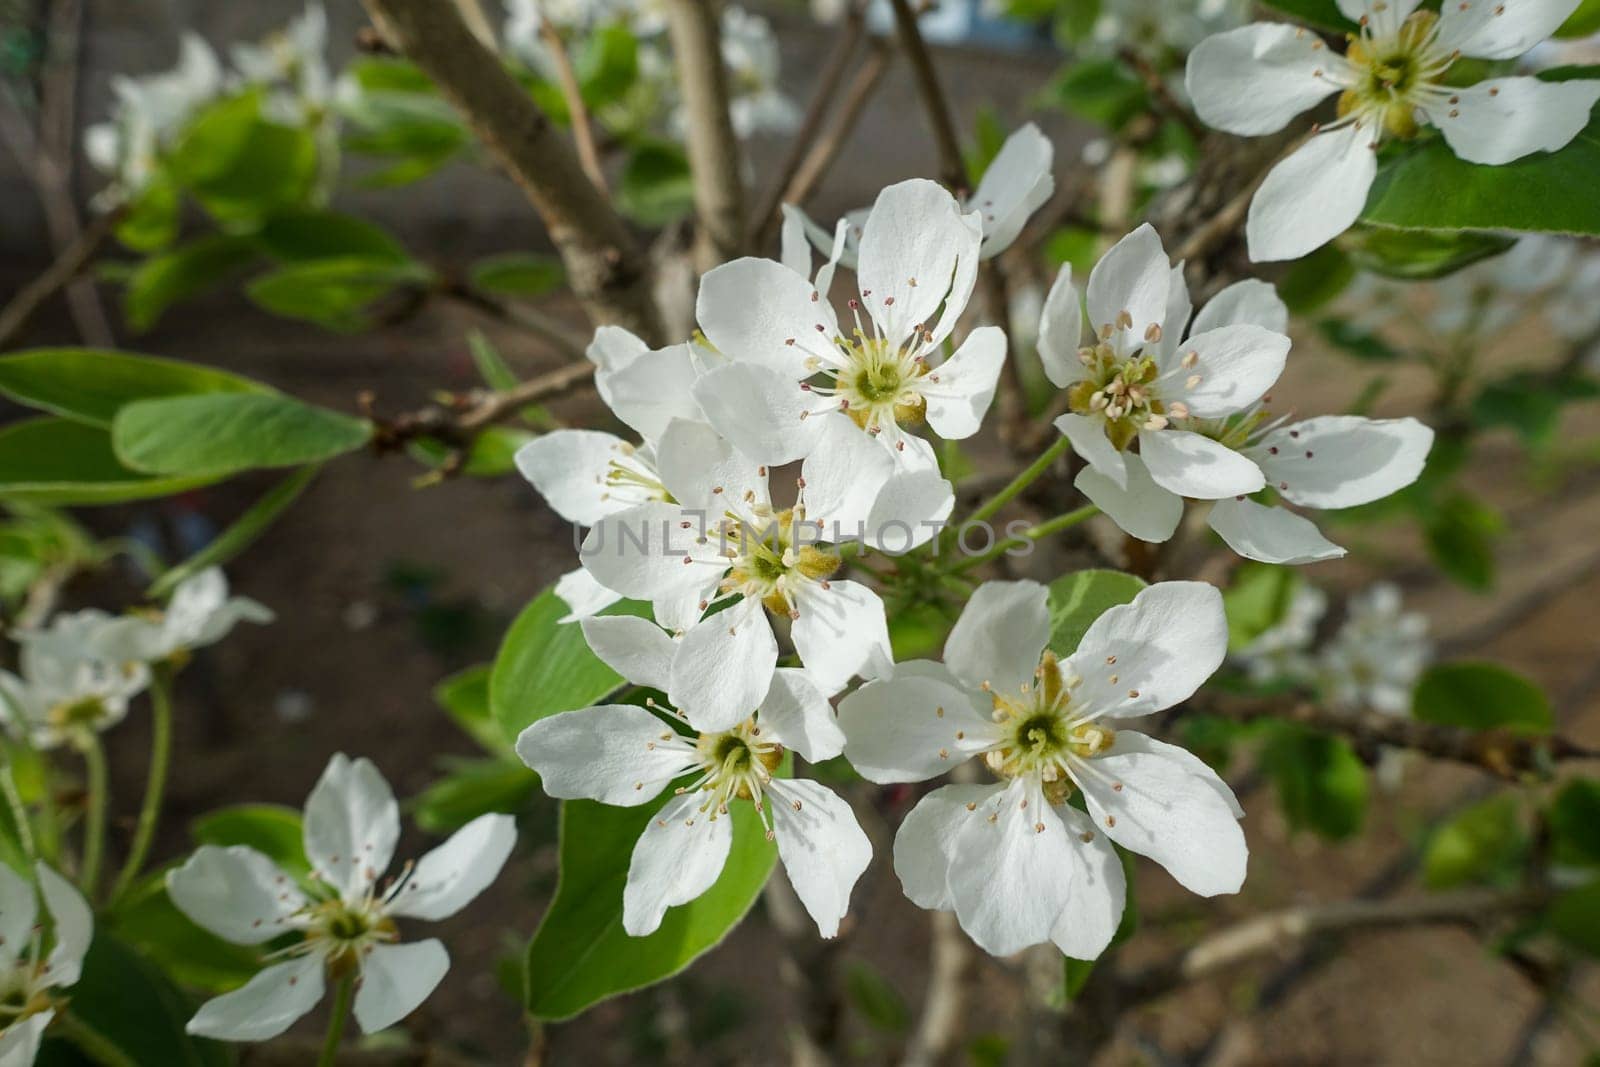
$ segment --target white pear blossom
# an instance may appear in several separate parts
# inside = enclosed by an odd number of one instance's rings
[[[769,687],[779,652],[770,616],[790,620],[792,642],[815,681],[831,696],[851,679],[889,660],[885,607],[875,592],[854,580],[830,578],[841,565],[837,544],[857,541],[889,551],[904,551],[929,539],[953,508],[952,487],[933,471],[898,471],[885,453],[851,426],[827,434],[802,464],[798,498],[791,508],[773,503],[768,468],[741,454],[706,425],[679,420],[670,425],[658,448],[659,473],[670,499],[638,505],[600,520],[585,538],[579,559],[599,584],[623,595],[654,602],[656,619],[673,630],[685,629],[682,660],[674,667],[668,694],[700,730],[722,730],[745,718]],[[730,607],[699,619],[714,599],[738,597]],[[824,414],[817,419],[845,420],[841,414]]]
[[[781,89],[779,81],[780,57],[777,37],[766,19],[736,6],[727,6],[721,16],[721,49],[729,81],[729,115],[735,134],[742,139],[761,133],[785,133],[793,129],[799,120],[799,112],[794,103]],[[675,113],[674,127],[681,130],[687,127],[686,115],[681,109]]]
[[[4,864],[0,864],[0,1067],[27,1067],[34,1062],[45,1030],[66,998],[61,992],[79,981],[83,959],[92,940],[93,914],[77,888],[43,862],[35,864],[36,886]],[[48,934],[39,917],[41,896],[51,924]]]
[[[91,609],[57,616],[47,629],[20,632],[19,674],[0,670],[0,708],[8,731],[27,740],[34,748],[51,749],[66,744],[82,745],[95,735],[119,723],[126,716],[130,702],[149,682],[149,669],[141,662],[107,658],[99,649],[104,632],[118,621],[106,613]]]
[[[1548,37],[1576,7],[1579,0],[1449,0],[1438,12],[1419,9],[1419,0],[1337,0],[1341,13],[1361,26],[1342,56],[1328,48],[1316,33],[1291,25],[1260,22],[1206,39],[1189,56],[1185,82],[1200,118],[1210,126],[1243,136],[1273,133],[1333,93],[1339,93],[1338,117],[1271,170],[1251,202],[1246,233],[1253,261],[1298,259],[1353,225],[1362,210],[1377,170],[1376,149],[1385,137],[1412,138],[1426,125],[1436,127],[1456,156],[1473,163],[1497,165],[1566,146],[1586,126],[1600,93],[1600,80],[1548,82],[1529,76],[1490,77],[1467,87],[1447,82],[1458,59],[1512,60]]]
[[[275,617],[271,610],[251,598],[230,596],[226,577],[219,567],[210,567],[186,579],[177,585],[165,610],[151,614],[134,614],[111,620],[96,632],[94,648],[104,658],[117,661],[161,662],[222,640],[239,622],[270,623]]]
[[[1281,374],[1291,342],[1281,329],[1268,329],[1232,312],[1260,300],[1255,287],[1235,288],[1226,301],[1213,300],[1184,334],[1191,308],[1180,267],[1171,266],[1155,230],[1146,223],[1119,241],[1092,269],[1085,292],[1092,343],[1080,348],[1081,312],[1069,265],[1063,268],[1047,297],[1037,350],[1050,381],[1068,391],[1069,411],[1054,422],[1089,466],[1114,488],[1143,497],[1147,483],[1187,498],[1214,499],[1259,491],[1266,479],[1257,465],[1199,429],[1204,421],[1228,419],[1250,411]],[[1181,508],[1169,504],[1140,525],[1175,525]]]
[[[1355,709],[1368,708],[1394,715],[1409,715],[1414,685],[1434,656],[1425,614],[1404,611],[1400,590],[1391,583],[1376,583],[1364,592],[1351,597],[1346,603],[1346,618],[1332,640],[1318,653],[1315,682],[1326,699],[1338,706]]]
[[[741,450],[762,463],[786,463],[807,456],[827,432],[867,433],[906,469],[934,469],[937,464],[932,446],[908,428],[924,421],[943,439],[962,439],[976,433],[993,397],[1007,348],[1004,333],[994,326],[975,329],[947,361],[938,357],[970,298],[977,272],[981,234],[978,212],[963,214],[952,196],[933,181],[909,180],[883,190],[865,223],[857,274],[861,299],[849,301],[854,325],[846,332],[813,283],[781,263],[748,257],[718,267],[701,279],[696,316],[709,342],[731,362],[702,376],[694,391],[710,423]],[[840,410],[847,420],[820,418]]]
[[[365,1034],[391,1027],[419,1006],[441,981],[449,965],[448,953],[437,939],[401,944],[396,919],[441,920],[457,913],[494,881],[515,844],[515,824],[511,816],[490,813],[476,818],[390,881],[381,884],[400,833],[398,805],[389,786],[371,761],[334,755],[308,799],[304,817],[304,848],[312,870],[303,884],[254,848],[205,846],[167,876],[167,890],[174,904],[195,923],[229,942],[258,946],[287,934],[302,935],[295,943],[268,956],[269,964],[242,987],[204,1003],[186,1026],[191,1034],[231,1041],[264,1041],[281,1034],[322,1000],[328,980],[355,979],[354,1015]]]
[[[202,107],[218,97],[223,88],[223,70],[215,53],[201,36],[191,32],[182,35],[178,67],[168,72],[141,78],[118,76],[111,81],[115,102],[110,120],[90,126],[84,133],[85,156],[95,168],[113,180],[103,199],[116,202],[136,197],[156,174],[159,154]]]
[[[259,43],[240,43],[231,47],[230,57],[242,84],[265,86],[273,89],[264,103],[264,114],[285,124],[296,125],[309,119],[318,119],[326,113],[333,98],[335,83],[326,59],[328,43],[328,23],[325,7],[317,0],[313,0],[284,29],[273,33]]]
[[[1260,633],[1233,656],[1254,682],[1261,684],[1307,678],[1312,670],[1310,651],[1315,641],[1318,626],[1327,611],[1327,596],[1321,589],[1307,582],[1296,581],[1281,619]]]
[[[734,835],[730,807],[748,800],[777,848],[791,884],[825,938],[834,936],[847,909],[851,890],[870,860],[871,847],[846,801],[816,781],[777,777],[786,747],[813,763],[839,755],[845,741],[827,699],[804,670],[783,667],[770,675],[770,686],[724,728],[685,734],[665,719],[661,705],[604,705],[550,716],[533,723],[517,738],[516,751],[539,775],[546,792],[557,798],[584,798],[619,806],[637,806],[654,800],[672,781],[682,782],[650,822],[634,847],[623,896],[623,927],[631,936],[644,936],[656,930],[668,908],[695,899],[715,883],[727,859]],[[711,674],[719,669],[711,649],[687,647],[644,618],[617,616],[583,620],[584,635],[597,655],[634,684],[669,690],[689,655],[702,661],[692,670]],[[693,708],[678,705],[677,719],[693,721]]]
[[[1219,592],[1202,582],[1167,582],[1146,588],[1129,604],[1112,608],[1094,621],[1073,654],[1062,662],[1047,647],[1050,625],[1046,588],[1032,581],[986,583],[975,592],[948,638],[943,664],[923,661],[899,664],[889,679],[869,682],[839,705],[847,759],[869,780],[886,783],[927,780],[970,758],[979,758],[997,780],[991,784],[942,786],[923,798],[902,823],[895,842],[895,867],[908,898],[924,908],[952,910],[973,940],[994,955],[1008,955],[1034,944],[1053,942],[1067,955],[1090,960],[1102,953],[1122,918],[1125,876],[1112,842],[1156,860],[1189,890],[1206,896],[1237,891],[1245,874],[1247,846],[1237,821],[1243,814],[1227,785],[1194,755],[1129,728],[1130,721],[1186,700],[1223,661],[1228,633]],[[1074,791],[1082,791],[1086,813],[1068,803]]]

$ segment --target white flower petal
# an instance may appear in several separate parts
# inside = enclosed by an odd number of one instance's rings
[[[652,621],[635,616],[617,615],[586,618],[581,621],[584,637],[590,649],[603,662],[632,683],[665,691],[669,685],[671,664],[676,651],[676,644],[668,634]]]
[[[174,905],[195,923],[226,940],[240,944],[261,944],[295,927],[289,919],[307,903],[297,884],[266,855],[246,846],[219,847],[210,845],[199,848],[182,866],[167,872],[166,889]]]
[[[760,706],[758,724],[765,734],[813,763],[833,758],[843,751],[845,738],[827,698],[802,669],[780,668],[775,671],[772,685]]]
[[[1329,51],[1314,32],[1284,23],[1256,23],[1205,38],[1189,53],[1184,82],[1199,118],[1211,127],[1246,136],[1271,133],[1283,128],[1289,121],[1340,88],[1339,83],[1324,74],[1345,67],[1345,60]]]
[[[227,1041],[244,1042],[265,1041],[280,1035],[317,1005],[325,992],[324,961],[319,954],[310,954],[268,967],[256,975],[241,988],[205,1002],[187,1024],[186,1031],[193,1035]]]
[[[1079,293],[1073,283],[1071,263],[1062,265],[1047,295],[1040,321],[1037,345],[1038,354],[1049,381],[1064,389],[1082,378],[1085,368],[1077,356],[1082,332],[1082,310]]]
[[[1139,455],[1126,455],[1127,487],[1121,487],[1092,466],[1085,466],[1075,478],[1074,485],[1125,532],[1143,541],[1154,543],[1164,542],[1172,536],[1183,517],[1184,500],[1155,484]]]
[[[959,764],[965,757],[986,747],[998,734],[994,722],[976,706],[973,696],[939,673],[924,675],[901,673],[908,664],[900,664],[892,678],[869,682],[844,698],[839,705],[839,724],[846,737],[845,756],[854,768],[868,780],[880,783],[919,781],[936,776]]]
[[[341,753],[334,755],[306,802],[303,831],[305,851],[315,873],[328,883],[339,888],[347,901],[363,893],[388,869],[399,833],[399,811],[393,792],[373,762],[363,757],[353,761]]]
[[[390,906],[390,914],[437,922],[457,913],[488,887],[497,877],[514,848],[516,837],[516,821],[511,815],[490,813],[479,816],[459,829],[442,844],[424,855]]]
[[[825,583],[806,581],[794,588],[796,616],[791,626],[791,639],[812,680],[827,694],[838,693],[855,675],[864,673],[868,664],[892,660],[884,605],[876,592],[855,581],[838,580]]]
[[[1200,334],[1220,327],[1245,324],[1259,327],[1277,334],[1287,333],[1288,310],[1272,284],[1258,279],[1245,279],[1227,286],[1208,301],[1196,316],[1191,328],[1193,334]]]
[[[1227,651],[1228,630],[1220,593],[1206,582],[1172,581],[1148,586],[1129,603],[1108,609],[1091,624],[1067,665],[1082,681],[1074,693],[1077,704],[1086,710],[1112,718],[1139,716],[1171,707],[1191,696],[1220,666]]]
[[[950,359],[931,372],[924,381],[922,392],[927,402],[926,416],[929,426],[940,436],[948,440],[964,439],[976,433],[994,397],[1000,374],[1008,354],[1005,333],[997,326],[984,326],[973,330]]]
[[[1203,897],[1236,892],[1244,879],[1248,849],[1231,804],[1209,779],[1215,774],[1200,774],[1193,764],[1174,759],[1133,731],[1122,731],[1108,751],[1089,761],[1089,770],[1075,773],[1097,828],[1128,849],[1151,858],[1167,869],[1180,884]]]
[[[691,512],[706,512],[715,518],[727,510],[730,501],[750,499],[765,502],[768,491],[767,478],[760,463],[743,454],[708,424],[676,419],[665,428],[657,448],[657,463],[663,485],[682,508]]]
[[[673,662],[669,698],[697,730],[708,732],[728,729],[753,714],[770,688],[779,648],[761,602],[746,598],[730,608],[706,618],[688,630],[680,640]]]
[[[1065,955],[1082,960],[1095,960],[1108,946],[1122,918],[1126,900],[1126,879],[1121,859],[1107,837],[1096,832],[1089,818],[1072,807],[1062,806],[1052,810],[1061,820],[1072,844],[1070,853],[1074,869],[1066,905],[1052,926],[1050,939]]]
[[[585,352],[588,359],[601,371],[612,371],[619,370],[649,352],[649,346],[641,339],[623,327],[612,325],[603,325],[597,328],[591,342]],[[610,399],[602,388],[602,397],[609,405]]]
[[[638,705],[603,705],[551,715],[530,724],[517,738],[515,749],[524,763],[539,774],[546,794],[563,799],[584,798],[620,806],[634,806],[648,801],[696,762],[688,741],[677,741],[675,731],[655,715]]]
[[[586,535],[579,551],[581,563],[601,585],[623,595],[644,600],[671,596],[702,587],[726,570],[726,561],[716,557],[716,546],[696,544],[703,535],[699,518],[670,503],[654,502],[638,505],[600,520]]]
[[[926,543],[943,528],[952,512],[955,502],[953,486],[934,469],[897,471],[880,489],[867,519],[863,539],[867,545],[892,555],[898,555]]]
[[[564,624],[577,621],[596,614],[623,599],[621,595],[603,586],[586,570],[581,567],[563,574],[554,584],[554,592],[568,607],[569,613],[558,621]]]
[[[32,1067],[36,1060],[45,1029],[54,1018],[54,1010],[48,1008],[28,1016],[0,1031],[0,1067]]]
[[[81,973],[81,964],[93,938],[93,914],[88,904],[78,889],[45,863],[39,862],[35,866],[40,891],[53,921],[54,945],[48,957],[42,978],[51,986],[69,986],[76,983]]]
[[[567,521],[587,526],[628,506],[630,499],[613,493],[605,478],[612,460],[629,457],[634,451],[634,447],[612,434],[586,430],[559,430],[544,435],[522,446],[515,454],[516,467],[557,513]]]
[[[857,536],[864,528],[881,488],[894,472],[894,463],[885,449],[842,413],[834,412],[812,419],[820,431],[800,470],[804,486],[803,498],[807,521],[820,524],[822,528],[817,533],[821,541],[834,543]]]
[[[1145,223],[1120,240],[1095,265],[1088,280],[1086,298],[1090,329],[1097,331],[1108,325],[1114,326],[1124,310],[1133,319],[1127,335],[1140,340],[1151,326],[1161,324],[1166,316],[1171,280],[1171,264],[1154,228]]]
[[[1354,224],[1363,209],[1377,170],[1373,133],[1368,123],[1354,123],[1342,128],[1318,134],[1273,168],[1256,192],[1250,206],[1246,230],[1250,258],[1256,263],[1297,259],[1325,244]]]
[[[1413,418],[1372,420],[1356,416],[1323,416],[1278,428],[1250,449],[1250,455],[1261,468],[1267,479],[1286,499],[1298,505],[1317,508],[1341,508],[1355,506],[1383,498],[1413,483],[1421,473],[1435,435],[1432,429]]]
[[[673,419],[698,420],[703,415],[692,391],[697,373],[688,344],[678,344],[665,349],[651,351],[616,370],[604,372],[608,382],[608,404],[618,417],[648,441],[657,441]]]
[[[667,909],[697,898],[715,883],[726,862],[732,841],[732,817],[699,812],[703,799],[698,791],[671,798],[640,836],[632,854],[623,897],[625,931],[636,938],[656,931]]]
[[[1183,266],[1180,262],[1171,268],[1166,312],[1161,324],[1161,338],[1154,348],[1158,364],[1164,372],[1171,367],[1171,355],[1177,350],[1180,339],[1184,337],[1193,309],[1188,290]],[[1197,334],[1202,331],[1197,329],[1192,332]]]
[[[734,361],[751,361],[781,372],[791,383],[810,376],[806,361],[810,352],[830,349],[839,330],[832,308],[820,296],[810,280],[774,261],[747,257],[714,268],[702,277],[696,305],[696,319],[712,346]]]
[[[902,820],[894,841],[894,866],[906,897],[920,907],[932,910],[954,910],[949,887],[949,870],[954,857],[957,838],[973,813],[967,806],[979,807],[1006,788],[1001,782],[978,785],[946,785],[925,795]]]
[[[779,856],[792,886],[824,938],[834,937],[848,908],[851,890],[871,860],[871,845],[847,802],[819,782],[795,779],[774,779],[767,788],[771,795],[771,818]]]
[[[1240,556],[1262,562],[1278,564],[1301,564],[1343,557],[1347,551],[1324,537],[1313,522],[1282,507],[1264,505],[1250,499],[1225,499],[1214,503],[1208,522],[1212,529]]]
[[[1470,87],[1454,90],[1452,96],[1425,109],[1456,155],[1470,162],[1493,165],[1505,164],[1535,152],[1553,152],[1567,145],[1588,125],[1592,109],[1600,96],[1600,80],[1590,79],[1550,82],[1533,77],[1506,77],[1486,80]]]
[[[1464,55],[1486,59],[1511,59],[1523,55],[1554,32],[1578,6],[1578,0],[1454,0],[1441,6],[1441,22],[1437,47],[1442,50],[1459,49]]]
[[[354,1015],[363,1033],[372,1034],[397,1024],[422,1004],[442,980],[449,967],[448,953],[439,940],[429,939],[415,944],[374,944],[361,960],[361,976],[354,1003]]]
[[[860,245],[858,276],[863,305],[892,347],[907,341],[918,327],[926,325],[933,332],[928,347],[936,346],[947,336],[969,300],[975,280],[982,234],[976,215],[964,216],[954,198],[940,184],[924,179],[911,179],[890,186],[881,191],[867,217]],[[937,324],[931,321],[944,305]]]
[[[1006,956],[1050,939],[1052,929],[1071,898],[1076,839],[1072,839],[1036,784],[1021,777],[970,813],[956,840],[948,877],[951,897],[960,924],[978,945],[995,956]]]
[[[1174,390],[1168,400],[1182,400],[1194,417],[1207,418],[1224,416],[1243,410],[1267,392],[1282,374],[1291,341],[1286,335],[1247,324],[1220,327],[1188,337],[1178,349],[1183,358],[1197,357],[1181,380],[1182,390]]]
[[[1012,244],[1033,212],[1047,201],[1054,191],[1053,166],[1053,146],[1034,123],[1027,123],[1008,136],[982,177],[966,207],[980,212],[983,231],[981,258],[993,258]]]
[[[1140,454],[1153,480],[1159,485],[1178,495],[1198,499],[1217,499],[1256,492],[1266,484],[1261,470],[1250,459],[1215,441],[1194,432],[1168,429],[1139,433]]]
[[[1100,418],[1068,413],[1057,418],[1053,425],[1070,440],[1074,451],[1092,467],[1119,486],[1126,486],[1127,476],[1123,454],[1113,445],[1106,434],[1104,422]]]
[[[808,455],[823,432],[821,412],[833,409],[820,398],[802,388],[799,382],[806,372],[794,374],[752,362],[735,362],[708,372],[695,385],[695,396],[710,423],[739,450],[758,462],[777,464],[788,463]]]
[[[28,949],[39,906],[36,888],[8,866],[0,862],[0,962],[8,962],[15,960]]]
[[[1031,682],[1048,639],[1050,627],[1046,588],[1036,581],[987,581],[973,593],[948,637],[942,658],[956,678],[973,689],[988,683],[994,691],[1014,693],[1023,685]]]
[[[780,263],[806,280],[811,278],[811,245],[807,235],[807,218],[798,208],[789,204],[781,204],[782,222],[780,233]]]

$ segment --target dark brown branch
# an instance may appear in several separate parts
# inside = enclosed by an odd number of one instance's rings
[[[722,52],[719,8],[708,0],[667,0],[668,29],[687,117],[687,143],[699,227],[696,245],[698,266],[703,271],[742,254],[744,246],[745,205],[738,142],[731,122],[729,76]]]
[[[567,109],[579,160],[585,172],[597,190],[603,193],[607,192],[607,185],[589,114],[565,43],[556,27],[546,18],[540,18],[539,35],[549,53],[555,70],[557,82]]]
[[[368,392],[361,396],[360,405],[377,426],[372,445],[378,453],[393,452],[420,438],[434,438],[458,450],[465,449],[477,434],[492,425],[510,419],[528,406],[557,397],[592,381],[596,366],[585,358],[500,391],[476,390],[398,416],[384,417],[373,414],[374,397]]]
[[[664,342],[664,332],[653,296],[648,262],[617,212],[587,177],[568,143],[492,52],[468,29],[455,5],[431,0],[363,0],[383,36],[428,74],[468,121],[477,135],[509,172],[541,216],[566,267],[571,286],[594,322],[620,324],[655,345]]]
[[[880,41],[874,41],[864,62],[851,83],[836,121],[812,148],[779,199],[780,203],[804,204],[815,190],[839,154],[893,59],[893,52]]]
[[[97,215],[70,246],[65,248],[45,272],[22,288],[0,312],[0,349],[7,348],[49,299],[80,276],[122,219],[124,209],[119,208]]]
[[[1190,109],[1173,96],[1161,72],[1145,57],[1129,46],[1119,50],[1118,57],[1138,75],[1144,84],[1157,113],[1180,123],[1197,143],[1203,141],[1210,131]]]
[[[929,53],[917,22],[917,12],[913,11],[908,0],[891,0],[896,22],[898,36],[910,64],[940,158],[941,178],[950,189],[958,194],[967,191],[966,170],[947,99],[940,84]]]

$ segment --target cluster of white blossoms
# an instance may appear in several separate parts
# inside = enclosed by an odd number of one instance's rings
[[[1387,496],[1417,479],[1433,441],[1433,430],[1414,419],[1373,420],[1355,416],[1321,416],[1300,421],[1270,412],[1268,391],[1282,372],[1291,341],[1284,333],[1288,312],[1269,284],[1251,279],[1228,286],[1193,315],[1180,265],[1171,265],[1154,230],[1146,224],[1119,242],[1091,271],[1086,293],[1090,340],[1081,346],[1082,314],[1069,267],[1063,268],[1046,301],[1039,334],[1039,356],[1052,382],[1067,390],[1070,410],[1055,422],[1087,464],[1076,480],[1077,487],[1129,534],[1149,542],[1170,539],[1183,515],[1185,498],[1212,502],[1209,523],[1228,545],[1241,556],[1269,563],[1304,563],[1340,557],[1345,551],[1325,538],[1311,521],[1281,505],[1315,509],[1347,508]]]
[[[74,886],[42,861],[33,867],[37,883],[31,882],[5,864],[0,864],[0,1066],[25,1067],[34,1062],[45,1030],[66,998],[64,991],[79,980],[82,964],[92,939],[93,915],[86,901]],[[40,897],[51,921],[48,931],[40,919]]]
[[[1282,129],[1298,115],[1338,92],[1337,117],[1273,168],[1252,199],[1246,230],[1250,255],[1255,262],[1298,258],[1333,239],[1358,219],[1378,170],[1377,150],[1385,138],[1410,139],[1427,126],[1436,128],[1455,155],[1474,164],[1499,165],[1566,146],[1587,124],[1600,92],[1598,80],[1547,81],[1531,76],[1494,76],[1469,85],[1454,84],[1459,59],[1506,61],[1522,56],[1551,35],[1577,7],[1579,0],[1449,0],[1437,11],[1421,8],[1419,0],[1338,0],[1339,11],[1359,26],[1341,56],[1313,31],[1281,23],[1256,23],[1203,40],[1190,55],[1185,80],[1199,117],[1210,126],[1239,135],[1266,135]]]
[[[204,846],[167,876],[167,893],[188,918],[226,941],[254,946],[290,936],[294,940],[268,955],[269,964],[242,987],[204,1003],[186,1026],[191,1034],[231,1041],[265,1041],[282,1033],[320,1002],[329,982],[355,982],[354,1014],[364,1033],[372,1033],[394,1025],[421,1004],[442,979],[450,964],[447,952],[437,939],[401,944],[396,920],[438,921],[456,914],[495,880],[515,844],[515,823],[509,815],[489,814],[478,817],[394,877],[384,881],[400,832],[398,805],[389,786],[371,762],[335,754],[305,803],[303,842],[311,873],[299,880],[261,852],[246,846]]]

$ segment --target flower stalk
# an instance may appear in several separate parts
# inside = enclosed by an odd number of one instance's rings
[[[170,669],[162,665],[153,671],[150,691],[152,700],[151,751],[144,798],[127,858],[113,885],[110,899],[115,902],[126,893],[142,868],[159,821],[170,760],[173,722]]]
[[[103,749],[97,735],[91,735],[84,744],[82,749],[88,780],[87,808],[83,842],[83,860],[79,879],[84,894],[92,899],[98,881],[104,850],[109,786],[107,765]]]
[[[355,971],[351,971],[338,982],[335,991],[335,997],[323,1046],[316,1067],[334,1067],[346,1020],[349,1014],[353,999],[355,986]]]

